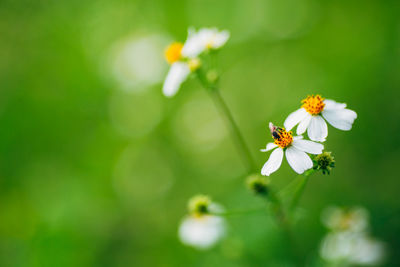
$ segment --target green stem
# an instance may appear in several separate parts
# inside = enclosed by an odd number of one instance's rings
[[[243,210],[235,210],[219,212],[212,212],[210,213],[211,215],[222,216],[241,215],[246,214],[256,213],[261,211],[265,211],[266,209],[265,205],[264,207],[257,208],[253,209]]]
[[[295,192],[294,191],[294,196],[290,205],[289,208],[290,211],[294,210],[297,206],[300,199],[303,193],[308,182],[310,176],[314,171],[314,169],[311,169],[305,172],[304,172],[301,178],[302,178]]]
[[[301,266],[302,258],[300,254],[298,253],[297,249],[297,245],[292,230],[281,201],[277,194],[274,192],[270,192],[269,197],[268,197],[270,201],[272,206],[272,210],[277,220],[278,224],[282,230],[284,235],[287,240],[291,245],[289,248],[291,253],[294,257],[296,261],[296,266]]]
[[[217,88],[212,89],[214,90],[209,90],[210,94],[223,116],[228,126],[235,141],[238,150],[243,160],[247,166],[249,173],[253,172],[256,168],[255,169],[255,164],[250,152],[244,139],[230,111],[219,92]]]
[[[234,119],[232,114],[229,109],[222,97],[218,89],[215,85],[209,83],[202,73],[199,73],[199,78],[202,84],[207,90],[215,103],[227,125],[230,130],[231,134],[235,141],[238,151],[247,166],[249,174],[256,170],[256,165],[241,132]]]

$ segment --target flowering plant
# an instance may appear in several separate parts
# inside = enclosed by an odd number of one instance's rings
[[[290,114],[284,122],[284,127],[275,125],[270,122],[268,128],[272,139],[261,152],[271,152],[269,158],[261,168],[256,164],[243,136],[236,123],[230,110],[220,94],[218,87],[218,73],[208,58],[216,57],[214,52],[224,46],[230,35],[226,30],[220,31],[215,28],[205,28],[198,30],[190,29],[185,43],[172,43],[165,51],[166,61],[172,65],[163,85],[163,94],[169,98],[175,95],[184,81],[191,76],[197,78],[210,95],[219,109],[236,143],[238,151],[247,167],[248,173],[247,184],[251,191],[266,200],[268,205],[257,210],[271,212],[276,218],[277,222],[290,240],[291,235],[292,213],[296,210],[297,204],[312,173],[320,171],[324,174],[329,174],[336,163],[331,153],[324,151],[324,143],[328,135],[328,127],[325,120],[335,128],[347,131],[351,129],[357,115],[354,111],[346,108],[346,104],[336,102],[318,95],[309,95],[302,102],[301,108]],[[183,221],[179,229],[179,236],[183,243],[202,249],[211,247],[226,234],[226,222],[222,216],[234,213],[246,213],[246,211],[227,211],[219,205],[212,202],[208,196],[200,195],[189,200],[189,214]],[[294,172],[299,175],[294,181],[285,188],[278,190],[274,189],[270,179],[264,176],[270,176],[278,170],[282,163],[284,155]],[[297,125],[296,136],[290,131]],[[307,136],[302,136],[307,130]]]

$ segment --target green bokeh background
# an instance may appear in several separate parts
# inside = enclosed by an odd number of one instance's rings
[[[260,168],[269,155],[258,152],[270,139],[267,127],[269,120],[281,125],[287,115],[299,107],[301,99],[314,92],[347,104],[359,114],[352,131],[343,132],[330,127],[326,149],[333,151],[337,165],[331,176],[313,175],[301,201],[304,215],[294,229],[299,249],[310,266],[314,264],[321,239],[326,231],[320,221],[321,210],[330,205],[362,205],[371,212],[371,234],[387,243],[388,255],[384,266],[400,266],[400,213],[398,165],[400,161],[399,147],[400,117],[400,1],[235,0],[81,1],[21,1],[1,0],[0,8],[0,266],[292,266],[288,246],[270,217],[265,214],[229,217],[229,236],[210,251],[202,252],[182,245],[177,238],[177,228],[186,211],[187,199],[198,192],[208,194],[228,209],[253,207],[263,203],[244,188],[245,169],[212,101],[196,80],[186,82],[176,97],[167,100],[161,93],[162,79],[169,67],[163,60],[163,48],[172,40],[184,41],[188,27],[216,26],[231,31],[231,39],[219,54],[221,92],[243,132]],[[125,83],[116,73],[127,67],[114,68],[119,48],[126,40],[156,40],[157,53],[147,54],[148,49],[126,60],[142,67],[148,79],[135,83],[136,77]],[[296,177],[285,161],[281,169],[270,178],[278,189]]]

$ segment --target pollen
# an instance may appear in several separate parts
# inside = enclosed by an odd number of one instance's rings
[[[274,139],[274,143],[280,147],[283,148],[285,148],[292,144],[293,138],[292,133],[291,131],[287,132],[284,128],[277,128],[273,133],[272,135]]]
[[[311,95],[313,96],[308,96],[307,98],[302,100],[303,105],[302,106],[306,111],[312,115],[316,115],[323,111],[325,105],[323,101],[325,99],[318,95]]]
[[[181,58],[181,51],[183,47],[183,44],[178,42],[174,42],[166,48],[165,52],[165,56],[166,60],[169,64],[171,64],[177,61]]]

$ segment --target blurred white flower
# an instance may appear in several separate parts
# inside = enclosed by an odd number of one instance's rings
[[[321,216],[322,221],[326,227],[333,231],[347,231],[356,232],[367,231],[369,222],[368,224],[369,215],[367,210],[361,207],[357,207],[349,209],[345,209],[334,206],[325,209]]]
[[[194,29],[190,28],[188,34],[187,40],[184,44],[177,42],[171,44],[165,51],[165,57],[167,61],[171,66],[164,83],[163,88],[163,92],[165,96],[170,97],[174,96],[179,89],[182,83],[186,80],[190,73],[196,70],[200,67],[201,63],[197,57],[207,50],[214,50],[223,46],[229,38],[229,32],[225,31],[221,31],[221,32],[214,28],[202,28],[197,33]]]
[[[178,232],[181,242],[187,245],[200,249],[209,249],[225,236],[226,229],[226,223],[224,218],[220,216],[214,215],[212,213],[224,212],[224,208],[220,205],[216,203],[208,202],[207,201],[211,201],[205,196],[200,195],[192,198],[189,203],[191,214],[184,219],[181,224]],[[205,205],[205,209],[203,210],[203,205]],[[200,206],[201,210],[197,210]]]
[[[211,215],[203,215],[205,216],[198,217],[194,216],[186,217],[181,224],[179,228],[179,235],[181,242],[187,245],[195,247],[201,249],[206,249],[211,247],[217,243],[225,234],[225,221],[222,217]]]
[[[375,265],[381,262],[384,256],[384,246],[382,242],[371,239],[365,232],[357,233],[347,231],[343,232],[336,232],[330,233],[323,239],[320,250],[320,254],[323,259],[330,262],[338,262],[359,265]]]
[[[322,214],[322,221],[330,231],[324,238],[321,244],[320,251],[320,255],[325,261],[333,263],[339,263],[344,266],[349,265],[375,265],[383,262],[385,254],[385,245],[381,242],[370,237],[368,230],[368,212],[364,208],[358,207],[347,209],[336,207],[328,207]]]
[[[301,174],[305,171],[313,167],[313,163],[307,153],[314,154],[321,154],[324,147],[322,144],[317,143],[307,140],[303,140],[301,136],[292,137],[292,132],[288,132],[283,128],[278,127],[270,123],[269,127],[275,143],[267,143],[266,149],[262,149],[261,152],[266,152],[270,150],[275,149],[271,154],[268,160],[264,165],[261,171],[261,174],[267,176],[279,169],[283,159],[284,150],[288,162],[295,172]]]
[[[342,103],[338,103],[332,100],[322,98],[320,95],[312,95],[301,101],[303,104],[301,108],[290,114],[285,121],[284,125],[287,130],[291,130],[295,125],[299,124],[297,128],[297,134],[302,134],[307,130],[308,135],[311,140],[321,142],[325,141],[328,134],[328,129],[325,120],[329,122],[334,127],[338,129],[347,131],[351,129],[354,121],[357,117],[357,113],[352,110],[346,108],[346,104]]]

